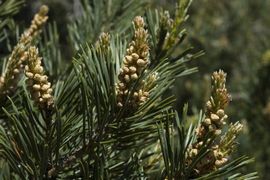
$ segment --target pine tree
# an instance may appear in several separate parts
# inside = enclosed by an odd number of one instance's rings
[[[158,10],[149,10],[144,17],[139,15],[143,4],[134,0],[127,3],[123,0],[111,1],[93,1],[83,1],[83,12],[81,18],[69,26],[69,39],[75,53],[72,64],[68,65],[62,58],[56,25],[52,23],[44,34],[42,30],[48,18],[47,14],[48,10],[47,6],[42,6],[29,27],[21,36],[9,57],[3,71],[0,84],[1,110],[0,142],[1,176],[5,179],[193,179],[210,179],[217,178],[240,179],[257,179],[257,173],[242,174],[238,170],[254,160],[245,156],[234,159],[230,158],[237,145],[236,139],[243,126],[239,122],[229,125],[226,130],[226,107],[231,99],[226,86],[226,74],[221,70],[214,72],[212,76],[211,96],[205,104],[205,110],[200,112],[193,123],[189,123],[187,114],[188,106],[184,106],[182,116],[173,108],[175,96],[165,97],[166,91],[174,85],[175,80],[195,72],[196,68],[189,68],[189,62],[202,55],[202,52],[190,53],[189,49],[177,50],[187,34],[183,26],[188,17],[187,13],[191,0],[180,0],[172,17],[168,11]],[[109,19],[103,24],[102,13]],[[38,37],[43,34],[43,38]]]

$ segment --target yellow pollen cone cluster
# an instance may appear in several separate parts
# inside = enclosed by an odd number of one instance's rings
[[[210,134],[216,137],[220,136],[223,128],[226,123],[226,120],[228,117],[225,112],[225,108],[228,104],[230,100],[230,96],[228,93],[225,85],[226,81],[226,75],[221,69],[220,71],[214,72],[212,76],[212,90],[210,99],[207,101],[206,106],[205,118],[197,130],[197,138],[196,142],[192,144],[192,147],[188,150],[187,159],[187,164],[191,163],[193,158],[197,156],[200,150],[205,142],[205,137]],[[215,141],[213,145],[209,147],[209,151],[205,157],[197,163],[194,170],[196,173],[201,175],[212,171],[224,165],[228,160],[228,156],[231,152],[232,146],[224,146],[224,144],[229,144],[226,142],[234,143],[236,136],[242,128],[238,126],[238,128],[233,128],[239,131],[228,130],[225,137],[223,137],[221,141]],[[206,141],[210,142],[210,138]]]
[[[0,97],[2,98],[12,93],[16,88],[18,81],[19,78],[23,68],[24,63],[27,58],[27,49],[31,42],[40,32],[43,26],[46,22],[48,18],[47,14],[48,12],[48,7],[44,5],[40,8],[39,12],[35,15],[30,26],[21,36],[19,41],[15,47],[14,48],[9,58],[8,59],[6,67],[1,77],[0,78]]]
[[[41,60],[42,58],[38,56],[38,49],[34,47],[30,47],[28,52],[29,60],[28,58],[28,63],[25,67],[25,74],[27,78],[26,82],[32,98],[39,107],[45,108],[43,107],[49,108],[53,106],[53,100],[51,84],[48,80],[48,77],[44,74],[44,70],[41,64]]]
[[[149,54],[148,37],[148,32],[144,29],[145,24],[143,18],[138,16],[134,19],[133,23],[135,31],[133,41],[130,43],[125,56],[123,60],[123,65],[120,71],[119,78],[119,82],[116,87],[117,95],[117,102],[118,107],[122,107],[125,102],[132,84],[138,79],[149,63],[149,59],[148,58]],[[133,104],[133,106],[137,106],[146,100],[149,93],[141,89],[137,89],[134,93],[132,98],[130,99],[129,104]]]

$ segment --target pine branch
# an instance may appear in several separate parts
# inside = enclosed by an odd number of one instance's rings
[[[20,74],[24,65],[24,61],[27,59],[27,55],[26,51],[29,46],[30,46],[33,39],[40,33],[41,29],[46,22],[48,18],[46,15],[47,15],[48,11],[48,7],[46,6],[42,6],[39,11],[35,16],[30,26],[21,36],[18,43],[17,44],[14,48],[9,58],[0,78],[0,96],[1,100],[5,100],[6,96],[13,94],[16,89],[17,84],[20,77]]]
[[[211,179],[219,177],[225,177],[234,171],[252,162],[251,159],[244,157],[228,163],[228,156],[232,153],[234,146],[236,137],[243,127],[237,123],[235,125],[231,125],[229,129],[220,141],[217,137],[221,134],[222,125],[226,123],[222,121],[226,120],[224,110],[220,111],[228,104],[229,97],[225,85],[225,74],[221,71],[213,73],[212,79],[212,95],[210,99],[207,103],[207,108],[204,116],[201,115],[195,127],[191,125],[188,131],[183,128],[177,115],[173,127],[166,123],[164,128],[163,122],[159,127],[160,139],[165,168],[164,177],[165,175],[168,179],[179,178]],[[183,118],[182,122],[184,123],[187,111],[185,108],[183,111]],[[256,174],[252,174],[251,177],[256,178]],[[218,116],[212,115],[218,111]],[[210,127],[215,123],[215,127]],[[178,160],[179,155],[182,159]],[[237,178],[238,174],[235,175]]]
[[[244,156],[234,160],[217,164],[220,160],[227,159],[232,152],[231,147],[236,145],[235,140],[242,126],[238,124],[231,125],[228,131],[220,138],[220,132],[223,128],[223,123],[226,118],[224,108],[228,103],[229,99],[225,83],[225,74],[220,71],[213,74],[212,94],[205,113],[198,114],[197,121],[189,124],[188,107],[184,107],[182,117],[172,108],[176,99],[172,96],[165,97],[166,91],[172,87],[176,79],[195,72],[197,68],[189,68],[188,63],[203,53],[194,53],[188,48],[177,52],[175,48],[181,44],[185,36],[185,31],[181,28],[187,17],[187,10],[190,4],[190,0],[180,1],[173,19],[167,12],[153,14],[149,12],[145,22],[143,17],[138,16],[133,20],[134,32],[126,31],[132,24],[131,17],[139,13],[144,2],[118,0],[114,1],[82,1],[82,17],[69,26],[70,39],[74,46],[73,50],[77,51],[72,65],[64,67],[62,73],[57,66],[64,63],[59,47],[60,43],[56,25],[51,25],[45,34],[41,47],[41,56],[36,47],[30,47],[32,38],[36,36],[47,18],[44,8],[36,17],[27,33],[31,35],[30,40],[24,37],[18,42],[24,46],[22,52],[26,52],[25,63],[25,75],[16,97],[7,98],[12,107],[3,107],[7,123],[5,127],[0,126],[0,154],[2,166],[6,172],[3,176],[14,178],[21,177],[28,179],[96,179],[190,179],[194,178],[205,179],[226,177],[230,179],[241,178],[257,178],[257,173],[245,174],[233,173],[240,168],[249,164],[252,160]],[[11,71],[17,68],[17,60],[15,65],[9,63],[6,68]],[[50,76],[46,76],[46,69],[53,76],[51,81]],[[103,30],[110,30],[110,33],[102,33]],[[42,54],[46,62],[42,63]],[[112,35],[116,31],[120,35]]]

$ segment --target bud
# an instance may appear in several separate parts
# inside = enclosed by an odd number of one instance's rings
[[[148,54],[149,54],[148,51],[144,51],[141,55],[141,57],[146,58],[147,58]]]
[[[211,119],[207,118],[204,120],[205,125],[209,126],[211,123]]]
[[[45,75],[41,76],[40,80],[42,83],[46,83],[48,79],[49,78]]]
[[[39,98],[39,102],[42,103],[46,102],[45,101],[43,98]]]
[[[136,16],[133,23],[134,23],[135,29],[143,28],[144,26],[144,19],[140,16]]]
[[[217,112],[217,114],[221,119],[225,114],[223,109],[219,109]]]
[[[138,92],[140,97],[143,96],[143,92],[141,88]]]
[[[48,94],[52,94],[53,91],[50,87],[47,91]]]
[[[207,109],[212,109],[212,105],[210,101],[207,101],[206,105]]]
[[[129,68],[125,66],[126,67],[123,67],[124,74],[125,73],[129,73]]]
[[[34,84],[33,87],[34,90],[40,90],[40,85],[38,84]]]
[[[215,164],[217,167],[221,167],[223,165],[223,161],[221,160],[217,160],[216,159]]]
[[[39,74],[35,74],[33,78],[35,81],[41,81],[41,77],[43,77]]]
[[[145,91],[143,93],[144,96],[149,96],[149,92]]]
[[[14,75],[15,74],[19,74],[20,72],[20,70],[16,68],[13,70]]]
[[[219,129],[218,128],[215,132],[216,137],[217,136],[221,134],[223,132]]]
[[[4,83],[5,79],[5,78],[1,76],[0,79],[0,83]]]
[[[129,54],[132,54],[133,50],[134,52],[134,47],[131,43],[130,46],[127,50],[128,55]]]
[[[48,83],[49,84],[44,84],[41,89],[42,91],[46,91],[50,88],[50,84]]]
[[[125,58],[129,64],[130,63],[131,63],[133,59],[132,56],[126,56]]]
[[[96,44],[97,47],[101,48],[102,51],[107,51],[105,50],[109,47],[110,43],[110,35],[111,34],[107,33],[102,32],[99,37],[99,39],[97,43]]]
[[[131,75],[131,79],[133,80],[137,80],[138,79],[138,75],[135,73]]]
[[[132,66],[130,67],[129,68],[129,69],[131,73],[135,73],[137,71],[136,67]]]
[[[135,61],[139,59],[139,55],[135,53],[132,53],[132,57]]]
[[[117,104],[118,107],[123,107],[123,104],[119,102]]]
[[[131,81],[130,80],[129,75],[125,75],[124,78],[127,83]]]
[[[134,92],[133,96],[136,100],[139,96],[137,92]]]
[[[42,73],[43,71],[43,67],[38,65],[38,66],[35,67],[34,70],[35,73]]]
[[[50,99],[51,97],[51,95],[49,94],[44,94],[43,93],[42,98],[46,99]]]
[[[219,116],[215,114],[211,114],[211,116],[210,116],[212,121],[216,122],[217,121],[219,120]]]
[[[141,99],[140,100],[141,102],[145,102],[147,99],[147,97],[143,96],[139,98]]]
[[[118,86],[119,84],[119,89],[124,89],[125,88],[125,84],[123,83],[119,83]]]
[[[25,71],[28,72],[29,70],[29,68],[27,64],[25,67]]]
[[[124,93],[124,95],[127,95],[128,94],[128,90],[125,90]]]
[[[197,155],[198,154],[198,150],[196,149],[192,149],[191,152],[191,156],[193,157]]]
[[[147,62],[142,59],[138,59],[137,61],[137,65],[141,67],[145,66],[147,63]]]

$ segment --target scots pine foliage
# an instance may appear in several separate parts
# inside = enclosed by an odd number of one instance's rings
[[[65,62],[58,47],[59,41],[56,25],[52,23],[42,36],[44,37],[37,46],[36,41],[47,19],[47,7],[43,6],[35,16],[30,27],[26,30],[12,52],[4,69],[0,84],[1,96],[1,115],[0,138],[1,176],[5,179],[210,179],[217,178],[240,179],[256,179],[257,173],[243,174],[238,169],[253,161],[245,156],[230,160],[231,154],[238,144],[234,141],[242,128],[241,123],[231,124],[226,131],[226,107],[231,99],[226,88],[226,74],[221,70],[213,73],[211,98],[206,103],[206,110],[201,112],[194,123],[188,122],[186,105],[181,116],[172,108],[176,98],[164,96],[165,92],[174,85],[174,80],[195,72],[197,68],[189,68],[188,63],[202,54],[201,52],[193,54],[188,49],[176,50],[181,44],[186,34],[183,25],[188,18],[187,12],[191,0],[180,0],[172,16],[168,11],[156,10],[147,12],[145,17],[136,16],[142,4],[134,0],[127,3],[123,0],[111,1],[92,1],[83,1],[83,11],[81,19],[69,26],[69,37],[76,53],[71,65],[63,66]],[[103,19],[102,11],[108,19]]]
[[[0,31],[1,29],[0,36],[0,42],[7,38],[8,34],[8,30],[14,29],[14,22],[12,18],[15,14],[17,14],[24,2],[24,0],[4,0],[0,1]]]
[[[125,0],[119,0],[115,1],[111,0],[81,0],[78,4],[78,8],[81,13],[79,14],[80,18],[74,17],[71,22],[68,26],[69,33],[69,37],[72,45],[76,51],[79,50],[80,46],[85,44],[85,42],[92,42],[96,41],[101,32],[106,32],[110,31],[112,33],[116,32],[121,34],[125,32],[133,18],[140,13],[149,6],[149,0],[142,0],[138,1],[134,0],[129,0],[128,2]]]
[[[204,80],[212,70],[222,67],[229,75],[227,84],[231,92],[233,101],[229,106],[228,113],[230,117],[229,121],[234,122],[242,119],[247,125],[240,139],[240,145],[238,153],[247,153],[256,158],[256,162],[250,168],[258,170],[261,179],[268,179],[270,176],[269,170],[270,166],[269,156],[270,150],[269,146],[270,142],[269,123],[268,105],[269,99],[269,46],[269,30],[270,20],[268,15],[270,4],[270,0],[241,0],[233,1],[221,0],[217,2],[214,0],[203,0],[203,4],[201,1],[194,1],[190,10],[191,17],[188,23],[189,38],[195,48],[203,49],[206,55],[199,59],[201,60],[196,62],[200,72],[184,81],[180,81],[178,86],[182,89],[178,89],[179,103],[188,98],[190,105],[200,106],[203,102],[205,98],[207,90],[203,91],[202,88],[209,89],[204,84],[208,84],[209,78],[205,81]]]

